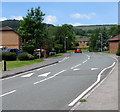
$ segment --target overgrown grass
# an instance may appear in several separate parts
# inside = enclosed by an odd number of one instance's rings
[[[35,60],[21,61],[8,61],[6,62],[7,66],[7,70],[10,70],[16,68],[25,66],[34,64],[39,63],[45,61],[42,59],[35,59]]]

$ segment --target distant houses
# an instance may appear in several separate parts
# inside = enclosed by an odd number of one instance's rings
[[[77,40],[78,44],[77,48],[88,48],[89,47],[89,43],[90,39],[88,38],[80,38],[78,39]]]
[[[110,39],[109,40],[109,51],[112,52],[116,53],[117,52],[120,40],[120,34]]]
[[[3,47],[8,49],[17,48],[15,49],[20,49],[20,37],[18,33],[19,32],[14,31],[11,27],[5,26],[7,27],[1,27],[0,30],[0,48],[4,48]]]

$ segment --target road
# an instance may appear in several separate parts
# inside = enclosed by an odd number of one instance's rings
[[[17,76],[10,77],[2,80],[2,95],[0,96],[2,99],[2,105],[3,110],[70,110],[74,104],[78,102],[81,97],[83,96],[104,78],[105,78],[117,61],[111,57],[97,53],[78,53],[65,58],[59,62],[59,63],[42,68],[31,71],[17,75]]]

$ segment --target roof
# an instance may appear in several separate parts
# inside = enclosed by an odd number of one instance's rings
[[[18,34],[19,36],[19,33],[10,27],[8,26],[4,26],[6,27],[0,27],[0,31],[12,31]]]
[[[76,40],[78,41],[85,42],[89,42],[90,39],[88,38],[80,38]]]
[[[13,31],[13,29],[11,27],[7,26],[3,27],[2,28],[1,26],[0,31]]]
[[[116,36],[108,40],[111,41],[120,41],[120,34]]]

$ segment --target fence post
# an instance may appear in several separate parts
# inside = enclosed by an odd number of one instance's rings
[[[6,71],[6,61],[4,59],[2,62],[2,70],[5,71]]]

